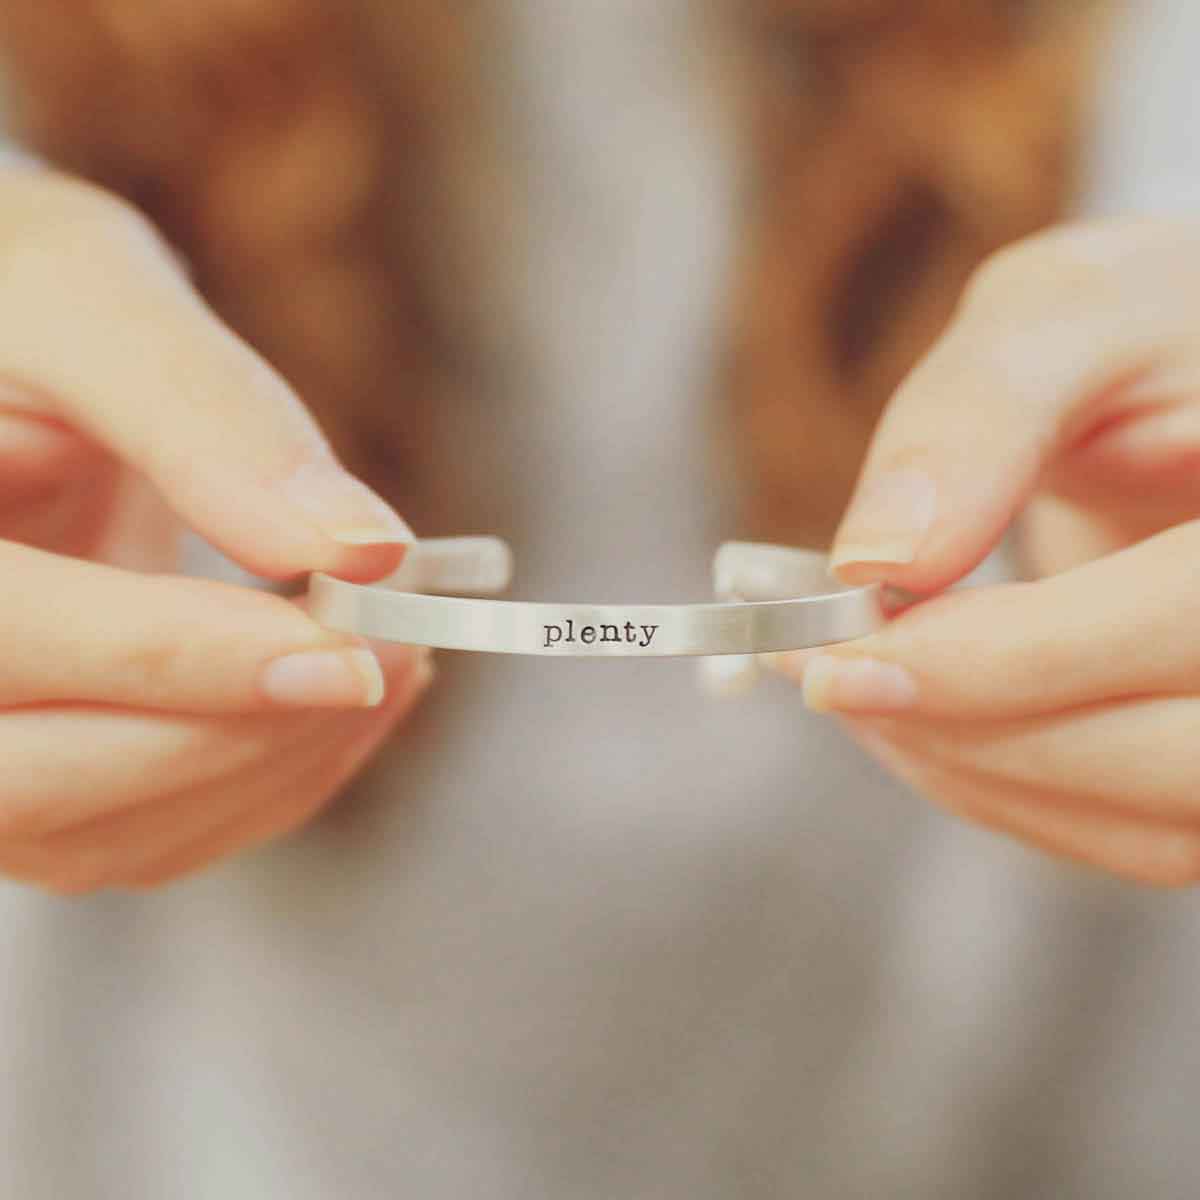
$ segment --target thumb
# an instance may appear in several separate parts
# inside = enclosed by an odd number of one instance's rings
[[[1137,389],[1126,386],[1152,366],[1189,352],[1195,336],[1186,323],[1194,305],[1184,303],[1189,259],[1200,279],[1200,237],[1192,226],[1127,224],[1062,229],[1031,239],[999,254],[980,270],[945,335],[897,391],[873,439],[856,491],[832,547],[831,567],[846,583],[887,582],[920,594],[940,590],[970,572],[992,550],[1053,459],[1120,419],[1138,401]]]
[[[275,578],[321,569],[355,578],[373,578],[394,569],[413,535],[399,516],[340,465],[311,417],[287,383],[204,305],[150,225],[122,203],[92,188],[22,171],[0,177],[1,228],[11,229],[0,298],[0,371],[20,389],[19,407],[75,427],[150,479],[184,520],[250,571]]]
[[[1200,605],[1200,578],[1195,569],[1200,543],[1200,521],[1182,524],[1120,551],[1038,581],[956,589],[907,609],[877,633],[850,643],[774,656],[771,664],[803,685],[806,701],[817,710],[862,715],[890,715],[944,722],[1009,721],[1139,698],[1195,693],[1200,675],[1200,637],[1192,635],[1193,615]]]

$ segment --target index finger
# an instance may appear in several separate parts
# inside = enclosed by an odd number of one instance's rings
[[[1151,367],[1196,354],[1195,306],[1200,294],[1200,225],[1190,221],[1071,227],[1046,233],[1001,252],[981,269],[945,335],[903,383],[886,410],[871,445],[855,494],[835,540],[831,559],[841,578],[853,584],[881,580],[929,595],[964,577],[992,550],[1049,465],[1085,437],[1135,404],[1132,382]]]
[[[4,166],[0,168],[0,243],[6,267],[0,278],[0,373],[22,387],[21,404],[75,426],[151,479],[179,515],[253,573],[280,578],[316,569],[366,580],[393,570],[413,536],[405,522],[379,497],[342,467],[296,393],[271,366],[221,322],[194,291],[155,230],[129,206],[100,190],[44,172]]]
[[[66,702],[197,713],[239,713],[298,707],[351,708],[375,706],[382,700],[386,682],[377,655],[358,639],[324,629],[293,604],[277,596],[207,580],[142,574],[67,558],[12,543],[0,541],[0,626],[6,634],[5,652],[0,657],[0,707]]]

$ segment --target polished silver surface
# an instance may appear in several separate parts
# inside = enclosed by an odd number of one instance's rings
[[[424,594],[395,587],[395,581],[360,586],[316,572],[311,579],[308,601],[310,614],[328,627],[373,638],[448,649],[547,656],[644,657],[754,654],[820,646],[864,637],[882,626],[883,616],[878,587],[836,589],[828,578],[823,555],[782,547],[730,542],[718,551],[714,574],[726,577],[723,594],[771,590],[771,581],[786,578],[790,587],[808,592],[791,598],[688,604],[630,605],[528,602]],[[439,544],[443,563],[448,550],[456,539],[443,539]],[[499,586],[492,577],[476,591]],[[460,586],[465,573],[460,569],[453,573]],[[438,583],[430,573],[424,586]]]

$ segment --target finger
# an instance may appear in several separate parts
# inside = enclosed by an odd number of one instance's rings
[[[295,727],[297,715],[319,723],[321,715],[288,713],[264,715],[194,716],[94,707],[37,706],[12,710],[0,716],[0,840],[38,838],[89,819],[135,808],[169,792],[215,784],[276,751]]]
[[[1200,730],[1200,699],[1187,697],[1113,703],[1034,719],[1000,722],[946,723],[881,719],[880,728],[905,754],[951,769],[969,770],[992,781],[1028,790],[1053,791],[1087,807],[1135,816],[1141,820],[1200,826],[1200,775],[1194,750]]]
[[[265,807],[246,807],[227,824],[214,829],[165,854],[149,865],[121,875],[121,884],[136,890],[153,889],[193,874],[236,853],[254,848],[295,831],[319,813],[383,742],[398,720],[403,720],[429,685],[431,674],[426,667],[413,672],[403,687],[396,687],[394,702],[386,713],[371,721],[338,757],[327,756],[314,771],[274,789],[275,798]]]
[[[172,780],[159,780],[160,791],[133,805],[119,806],[35,836],[0,838],[0,870],[16,879],[39,884],[60,893],[76,894],[118,884],[120,879],[231,820],[248,802],[247,791],[251,786],[270,787],[272,780],[262,778],[270,770],[294,773],[296,778],[320,766],[322,758],[336,745],[333,728],[348,719],[364,719],[368,714],[345,714],[319,724],[311,714],[297,714],[260,755],[249,757],[234,770],[196,785],[175,787]],[[109,798],[114,805],[124,805],[124,798],[110,792]]]
[[[130,807],[118,808],[41,835],[0,840],[0,872],[69,894],[128,884],[145,872],[157,872],[159,863],[190,857],[195,846],[228,842],[231,830],[276,829],[303,819],[296,806],[312,805],[352,774],[387,732],[409,711],[431,680],[430,667],[421,661],[404,667],[393,661],[390,674],[393,696],[388,705],[366,713],[348,713],[325,719],[300,713],[256,743],[256,751],[224,774],[195,785],[161,791]]]
[[[932,763],[895,745],[885,736],[856,722],[854,734],[880,761],[923,796],[969,822],[1005,834],[1057,858],[1070,860],[1143,884],[1167,887],[1189,886],[1200,880],[1200,835],[1193,828],[1156,824],[1109,813],[1090,813],[1062,804],[1058,794],[1021,788]]]
[[[213,581],[140,574],[66,558],[11,543],[0,543],[0,570],[9,585],[0,591],[0,625],[6,632],[6,653],[0,657],[0,707],[63,701],[200,713],[265,712],[282,707],[370,707],[381,700],[385,684],[376,655],[358,640],[326,630],[296,606],[279,597]]]
[[[341,467],[294,391],[265,361],[227,329],[198,297],[148,224],[124,204],[96,190],[52,175],[9,171],[0,174],[0,214],[6,234],[6,268],[0,290],[0,373],[23,389],[20,407],[78,428],[151,479],[185,520],[250,571],[278,578],[318,568],[355,578],[374,578],[394,568],[413,534],[383,501]]]
[[[155,798],[132,809],[103,816],[40,838],[0,843],[0,862],[15,876],[75,894],[104,887],[123,886],[162,861],[186,853],[190,847],[279,804],[281,796],[302,795],[331,770],[329,764],[344,761],[351,750],[386,719],[382,713],[342,714],[317,728],[307,721],[297,721],[297,735],[279,743],[270,754],[221,779],[219,786],[208,784]]]
[[[969,572],[993,547],[1050,462],[1106,424],[1118,420],[1129,403],[1143,403],[1133,385],[1149,369],[1193,358],[1195,281],[1200,275],[1200,225],[1163,223],[1070,228],[1043,235],[1003,252],[982,269],[943,339],[902,385],[879,424],[852,502],[835,540],[832,560],[841,577],[854,583],[881,579],[922,594],[940,589]]]
[[[806,699],[818,709],[848,712],[893,712],[921,718],[946,718],[957,722],[1027,716],[1128,696],[1200,690],[1200,578],[1194,566],[1200,556],[1200,521],[1167,531],[1127,549],[1038,582],[959,590],[911,607],[875,635],[844,645],[778,656],[779,669],[804,683]]]
[[[221,717],[189,716],[92,707],[38,707],[13,710],[0,716],[0,840],[42,836],[92,817],[135,807],[164,793],[221,779],[268,752],[298,714]]]

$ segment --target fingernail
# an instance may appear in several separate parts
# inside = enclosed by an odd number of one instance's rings
[[[342,650],[296,652],[273,660],[264,667],[260,677],[260,687],[264,695],[273,702],[288,707],[347,708],[376,707],[382,702],[385,690],[384,677],[379,661],[371,650],[358,647]]]
[[[896,665],[869,658],[839,658],[821,654],[806,663],[803,676],[803,700],[810,709],[820,712],[835,711],[872,713],[901,711],[912,707],[917,701],[917,683],[908,671]]]
[[[403,530],[389,529],[382,527],[360,526],[333,529],[328,532],[339,543],[356,546],[409,544],[415,541],[415,536],[407,524],[403,524]]]
[[[870,567],[907,564],[914,560],[936,514],[936,487],[932,479],[921,471],[902,469],[882,474],[864,483],[843,521],[830,557],[830,571],[858,583],[880,576]]]
[[[356,546],[408,544],[417,540],[410,527],[387,503],[365,484],[332,462],[314,462],[301,465],[282,485],[282,489],[291,500],[313,517],[327,535],[342,544]]]

